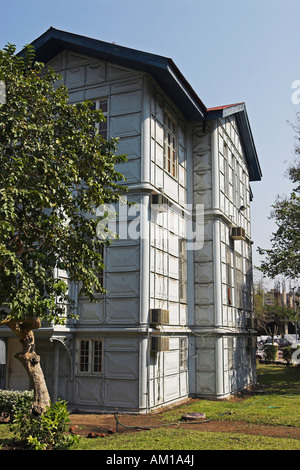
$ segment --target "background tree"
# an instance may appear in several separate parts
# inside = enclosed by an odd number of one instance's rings
[[[261,282],[255,286],[254,293],[254,310],[255,316],[258,322],[258,329],[264,331],[264,333],[272,338],[273,345],[274,343],[275,336],[279,334],[283,335],[287,324],[297,322],[297,309],[288,307],[285,305],[281,305],[282,301],[278,299],[279,292],[277,292],[277,296],[274,295],[273,305],[266,304],[264,299],[266,293]]]
[[[296,185],[289,197],[279,197],[273,206],[273,210],[271,216],[275,221],[278,227],[276,232],[272,234],[271,241],[271,249],[258,248],[259,254],[266,256],[259,268],[268,277],[275,278],[279,273],[291,279],[298,279],[300,271],[300,163],[299,159],[300,155],[300,113],[297,116],[297,124],[293,126],[296,132],[296,142],[295,149],[296,159],[287,172],[289,179]]]
[[[7,326],[18,336],[23,349],[17,356],[29,374],[34,387],[33,415],[39,416],[49,404],[49,396],[38,356],[35,351],[33,330],[39,328],[42,320],[62,324],[75,315],[74,304],[66,283],[58,276],[58,269],[66,272],[70,281],[78,284],[80,292],[95,301],[94,292],[103,290],[98,275],[103,266],[101,246],[109,241],[96,238],[96,228],[99,221],[96,210],[101,204],[118,202],[122,188],[118,183],[124,178],[115,169],[115,164],[124,161],[125,157],[116,157],[116,140],[105,141],[95,130],[95,123],[103,121],[103,114],[99,111],[93,111],[87,102],[70,106],[66,87],[58,85],[60,78],[51,69],[45,70],[42,64],[36,62],[33,47],[27,46],[22,57],[15,55],[15,46],[7,45],[0,53],[0,79],[6,83],[6,103],[0,106],[0,286],[1,324]]]

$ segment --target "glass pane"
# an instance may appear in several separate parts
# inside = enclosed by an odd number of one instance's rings
[[[106,100],[101,100],[100,103],[99,108],[100,106],[100,111],[101,109],[103,113],[106,113],[108,109],[108,101]]]
[[[95,341],[94,344],[94,352],[93,367],[93,371],[96,372],[101,372],[102,368],[102,341]]]
[[[89,351],[89,341],[81,341],[80,346],[80,366],[79,368],[81,372],[88,372]]]

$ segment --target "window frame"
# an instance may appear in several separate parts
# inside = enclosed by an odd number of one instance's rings
[[[103,338],[86,338],[82,337],[77,339],[77,357],[76,370],[77,374],[82,375],[98,376],[103,374],[103,357],[104,353],[103,342]],[[97,352],[96,345],[101,346]],[[95,362],[96,358],[98,360]],[[82,348],[83,345],[84,351]],[[97,367],[94,366],[97,365]]]
[[[188,338],[186,337],[183,337],[179,338],[179,367],[180,371],[184,371],[188,370]]]
[[[164,170],[174,179],[178,180],[178,125],[176,118],[169,112],[165,110],[164,115]],[[172,122],[172,126],[170,125]]]
[[[105,118],[105,122],[99,123],[99,122],[95,124],[96,129],[105,141],[109,139],[109,98],[107,97],[101,97],[96,99],[92,99],[91,102],[95,105],[94,109],[98,111],[101,110],[102,113]],[[101,103],[103,102],[104,103],[105,101],[106,105],[106,111],[103,111]],[[105,133],[105,135],[103,135],[103,129]]]

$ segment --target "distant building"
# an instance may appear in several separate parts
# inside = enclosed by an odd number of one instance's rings
[[[264,303],[264,305],[275,305],[275,291],[271,290],[271,291],[264,293],[263,297]]]

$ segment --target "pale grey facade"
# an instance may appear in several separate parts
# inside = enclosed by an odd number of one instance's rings
[[[103,283],[108,293],[99,295],[99,303],[91,304],[87,299],[78,297],[74,286],[70,286],[78,305],[79,319],[63,327],[45,327],[37,332],[37,346],[52,399],[59,397],[68,401],[71,407],[86,411],[106,412],[115,410],[144,413],[161,406],[180,401],[190,396],[224,398],[254,382],[256,378],[252,328],[252,282],[250,208],[251,195],[250,180],[260,180],[261,175],[244,103],[207,110],[170,59],[166,59],[51,29],[34,42],[38,59],[46,62],[62,75],[73,103],[88,99],[106,106],[107,137],[119,137],[119,154],[127,154],[128,161],[119,167],[129,189],[127,198],[139,204],[140,212],[130,211],[119,217],[117,227],[124,235],[104,251]],[[18,346],[7,330],[1,327],[0,336],[6,347],[6,367],[2,366],[1,388],[28,388],[27,378],[13,356]],[[189,249],[186,233],[187,224],[197,207],[203,208],[203,237],[198,249]],[[240,239],[234,239],[232,229],[237,227]],[[163,196],[162,202],[155,195]]]

